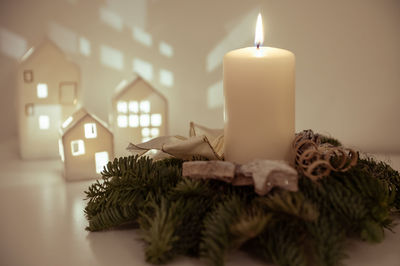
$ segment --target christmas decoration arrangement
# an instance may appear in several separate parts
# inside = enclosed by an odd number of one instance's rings
[[[201,142],[193,135],[182,144],[168,140],[168,158],[152,158],[138,154],[117,159],[107,164],[102,173],[103,178],[90,186],[86,192],[88,202],[85,211],[89,224],[86,230],[93,231],[108,230],[129,224],[137,228],[145,245],[144,250],[148,263],[159,264],[171,262],[178,255],[204,258],[212,265],[223,265],[230,252],[239,249],[264,260],[281,266],[308,265],[334,266],[342,264],[347,255],[346,242],[351,238],[374,243],[384,240],[385,229],[391,229],[396,215],[400,210],[400,174],[388,165],[365,156],[360,156],[360,152],[345,148],[335,139],[317,134],[307,130],[295,135],[292,148],[294,156],[292,165],[283,161],[255,160],[241,165],[224,160],[218,152],[208,152],[218,150],[222,141],[215,133],[213,140],[203,138]],[[154,148],[135,145],[130,149],[147,151]],[[200,151],[197,155],[194,147],[201,147]]]

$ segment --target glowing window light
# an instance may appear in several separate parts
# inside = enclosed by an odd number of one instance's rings
[[[133,127],[135,128],[139,126],[139,116],[137,115],[129,115],[129,127]]]
[[[97,137],[97,128],[95,123],[88,123],[84,124],[85,137],[88,139],[95,138]]]
[[[117,70],[123,70],[124,66],[124,56],[122,52],[118,50],[111,47],[105,45],[101,45],[100,48],[100,60],[103,65]]]
[[[85,55],[86,56],[90,56],[91,52],[91,48],[89,40],[83,37],[80,37],[79,42],[79,46],[81,54]]]
[[[143,78],[147,80],[152,80],[153,78],[153,65],[150,63],[144,60],[137,58],[136,57],[133,61],[133,71],[137,73]]]
[[[134,113],[138,113],[139,109],[139,105],[137,101],[130,101],[128,107],[129,111]]]
[[[144,113],[149,113],[150,111],[150,102],[148,101],[141,101],[140,104],[140,111]]]
[[[39,129],[44,130],[45,130],[49,129],[50,125],[50,121],[49,116],[45,115],[40,115],[39,118]]]
[[[123,29],[123,21],[121,17],[116,13],[109,9],[105,7],[100,7],[99,12],[100,18],[104,23],[113,28],[119,31],[122,31]]]
[[[149,137],[150,135],[150,129],[148,128],[143,128],[141,132],[142,136],[145,137]]]
[[[117,104],[117,111],[120,113],[127,113],[128,109],[128,107],[127,102],[123,101],[119,101]]]
[[[62,162],[66,161],[65,160],[64,153],[64,149],[63,144],[61,139],[58,140],[59,146],[59,154]]]
[[[104,168],[104,166],[106,166],[109,160],[109,157],[108,152],[104,151],[103,152],[99,152],[95,153],[95,159],[96,169],[96,173],[101,173]]]
[[[118,127],[122,128],[126,128],[128,125],[128,120],[126,115],[118,115],[117,120]]]
[[[222,80],[210,86],[207,90],[207,105],[209,109],[217,108],[223,106],[224,102],[223,87],[223,82]]]
[[[40,98],[47,98],[48,96],[48,87],[46,83],[38,83],[37,86],[37,97]]]
[[[161,41],[159,45],[159,52],[163,55],[168,57],[172,57],[173,55],[173,50],[172,46],[171,46],[165,42]]]
[[[148,127],[150,124],[150,116],[147,114],[143,115],[140,115],[140,126],[144,127]]]
[[[69,126],[73,120],[73,118],[74,117],[70,116],[63,122],[62,127],[65,128]]]
[[[168,87],[169,87],[173,86],[174,82],[174,77],[172,72],[164,69],[161,69],[160,72],[160,83]]]
[[[152,36],[148,33],[143,30],[143,29],[136,27],[134,27],[133,30],[133,38],[140,43],[146,46],[151,46],[152,44]]]
[[[84,141],[82,140],[73,140],[75,141],[71,141],[71,152],[73,156],[77,156],[85,154],[85,148]]]
[[[152,114],[151,117],[151,125],[154,126],[161,126],[162,122],[162,118],[161,114]]]
[[[157,128],[152,128],[151,131],[151,137],[154,137],[152,138],[157,137],[160,135],[160,130]]]

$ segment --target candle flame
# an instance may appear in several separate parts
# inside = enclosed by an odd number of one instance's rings
[[[262,18],[260,13],[259,12],[257,19],[255,34],[255,47],[256,45],[258,49],[263,43],[264,41],[264,35],[263,31]]]

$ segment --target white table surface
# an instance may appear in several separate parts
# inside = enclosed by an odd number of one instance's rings
[[[36,265],[45,266],[82,265],[86,266],[93,265],[149,265],[144,261],[143,246],[135,230],[129,229],[90,233],[84,230],[87,223],[83,211],[85,206],[84,197],[84,191],[93,181],[66,183],[61,174],[62,164],[58,161],[23,161],[19,160],[16,149],[17,144],[14,140],[0,142],[0,265],[8,266],[21,265],[25,266]],[[400,225],[395,227],[396,234],[386,231],[386,240],[382,243],[373,245],[357,241],[349,243],[348,252],[351,257],[344,262],[349,266],[400,266]],[[241,252],[233,252],[227,261],[226,265],[265,265],[265,263],[251,258]],[[173,261],[170,265],[206,265],[205,261],[182,257]],[[400,156],[392,157],[394,167],[400,170]],[[389,160],[389,156],[383,155],[380,157]]]

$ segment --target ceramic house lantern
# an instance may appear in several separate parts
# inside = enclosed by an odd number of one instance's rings
[[[68,181],[89,179],[98,178],[105,165],[114,158],[113,139],[113,135],[106,123],[102,121],[82,108],[66,119],[61,126],[61,137],[59,141],[59,150],[61,159],[64,163],[64,176]]]
[[[42,44],[29,50],[22,58],[19,66],[17,82],[18,90],[18,117],[19,133],[20,155],[24,159],[57,158],[58,154],[58,148],[59,128],[63,120],[64,120],[76,110],[78,100],[80,84],[80,72],[78,67],[73,63],[67,60],[63,52],[51,41],[45,40]]]
[[[113,113],[112,117],[113,125],[114,138],[115,156],[125,156],[131,154],[125,150],[130,142],[137,143],[145,142],[153,138],[167,134],[167,99],[157,91],[148,83],[143,78],[139,77],[119,90],[113,98]]]

